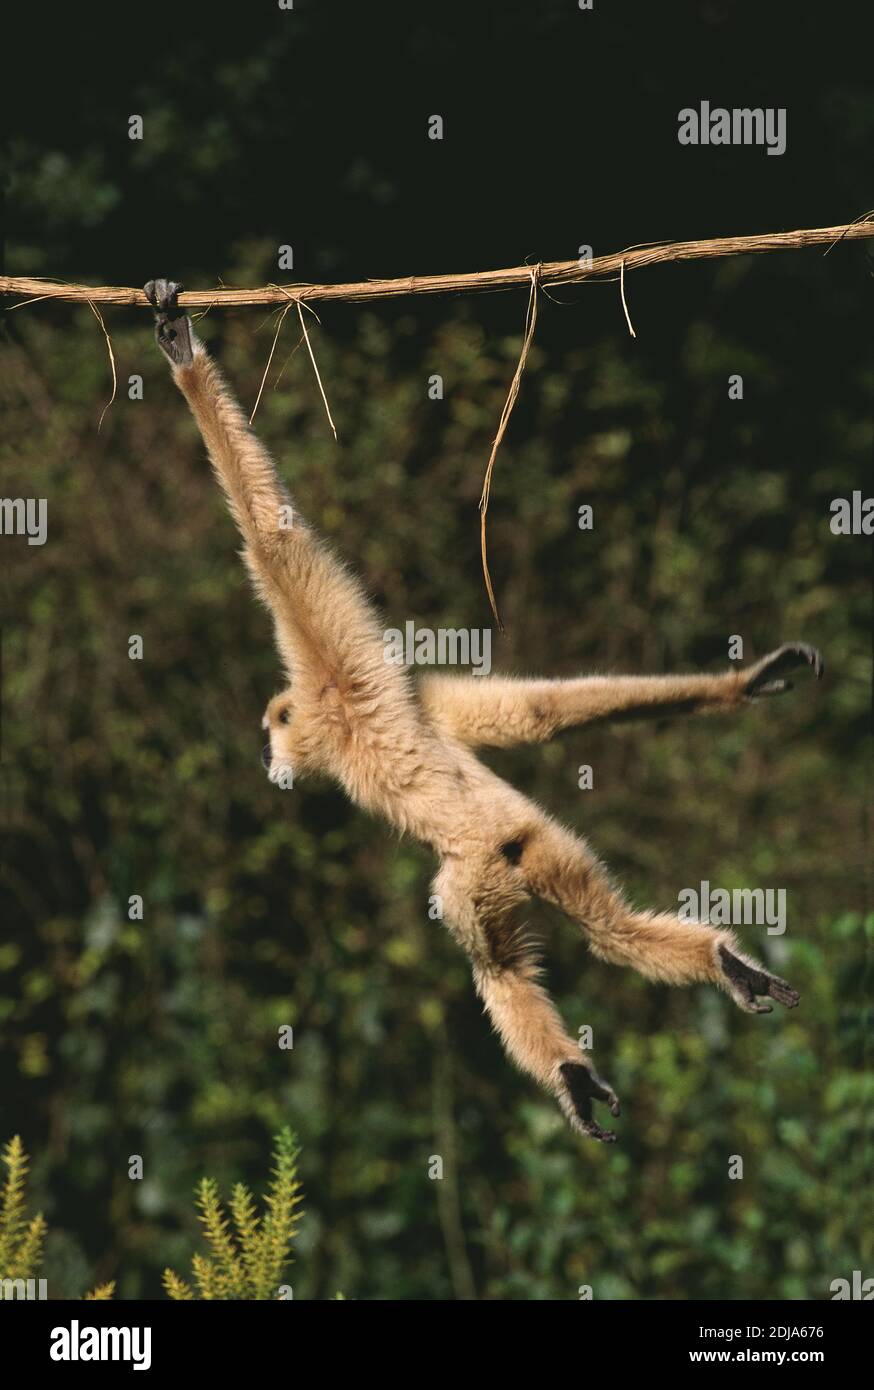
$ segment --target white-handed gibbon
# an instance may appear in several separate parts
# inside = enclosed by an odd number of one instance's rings
[[[619,1114],[618,1098],[568,1032],[540,981],[536,951],[515,919],[518,910],[536,895],[578,922],[596,957],[635,969],[650,980],[679,985],[705,981],[720,987],[747,1013],[771,1012],[766,996],[792,1009],[800,1001],[796,991],[741,951],[732,932],[665,914],[633,910],[586,844],[479,762],[473,748],[546,741],[565,728],[621,717],[700,711],[735,711],[791,688],[785,672],[807,663],[820,678],[824,665],[819,651],[803,643],[787,643],[749,668],[714,675],[594,677],[558,680],[441,676],[412,680],[407,669],[386,662],[383,626],[359,584],[299,516],[284,485],[177,301],[178,283],[155,279],[144,290],[156,313],[156,336],[201,433],[245,545],[244,558],[257,592],[272,614],[276,643],[290,684],[266,705],[264,762],[272,781],[317,770],[336,779],[353,802],[430,846],[441,862],[434,884],[448,928],[470,957],[476,989],[512,1061],[553,1094],[574,1130],[600,1141],[616,1139],[593,1119],[593,1099]]]

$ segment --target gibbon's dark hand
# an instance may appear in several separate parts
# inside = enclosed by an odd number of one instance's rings
[[[764,1014],[772,1012],[772,1005],[757,1002],[757,996],[770,997],[788,1008],[796,1008],[800,1001],[800,995],[786,981],[760,968],[756,968],[736,957],[724,946],[719,946],[719,954],[721,966],[729,992],[740,1008],[747,1013]]]
[[[181,283],[159,279],[148,281],[144,288],[145,294],[155,310],[155,334],[158,345],[175,366],[189,366],[193,360],[190,325],[187,314],[178,305],[178,294],[184,287]]]
[[[780,694],[793,689],[793,682],[779,678],[784,673],[806,664],[811,666],[817,679],[821,679],[824,673],[824,658],[819,650],[805,643],[787,643],[760,660],[746,676],[744,691],[745,697],[751,701]]]
[[[620,1116],[620,1106],[615,1091],[590,1068],[581,1064],[565,1063],[560,1068],[573,1108],[576,1113],[579,1130],[587,1136],[604,1143],[617,1142],[615,1131],[602,1129],[592,1118],[592,1100],[596,1099],[608,1105],[614,1118]]]

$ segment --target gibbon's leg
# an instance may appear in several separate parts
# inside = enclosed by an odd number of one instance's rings
[[[546,741],[564,729],[593,722],[684,713],[733,710],[792,689],[792,683],[781,676],[795,667],[809,664],[820,679],[825,666],[820,652],[805,643],[787,643],[749,668],[713,675],[645,676],[600,676],[563,680],[530,680],[522,678],[429,675],[419,682],[421,704],[437,729],[471,746],[503,746]]]
[[[513,919],[515,911],[530,896],[498,851],[494,860],[485,864],[460,858],[444,861],[433,887],[442,900],[444,921],[471,959],[475,986],[510,1059],[556,1097],[565,1116],[577,1132],[603,1142],[615,1142],[615,1132],[603,1129],[593,1118],[592,1100],[606,1103],[615,1117],[621,1112],[614,1090],[603,1080],[567,1032],[545,988],[539,982],[539,968],[533,945]]]
[[[767,996],[792,1009],[799,1003],[799,995],[793,988],[741,951],[732,932],[697,922],[686,922],[673,915],[634,911],[612,885],[607,874],[585,843],[553,822],[545,822],[522,844],[518,867],[531,891],[559,908],[580,924],[594,955],[607,962],[631,967],[650,980],[675,985],[709,982],[726,991],[743,1011],[759,1014],[771,1012],[771,1005],[757,1002],[756,996]]]

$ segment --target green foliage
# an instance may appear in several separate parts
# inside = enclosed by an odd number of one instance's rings
[[[590,958],[572,925],[539,908],[552,986],[570,1028],[593,1026],[597,1062],[623,1099],[618,1144],[608,1152],[574,1138],[551,1103],[507,1064],[482,1015],[464,958],[426,911],[432,859],[313,781],[279,794],[260,769],[260,716],[280,677],[268,618],[251,597],[232,525],[142,309],[107,308],[120,390],[97,433],[111,383],[104,339],[89,308],[40,303],[8,314],[0,343],[5,494],[48,498],[49,542],[38,548],[4,537],[3,751],[6,906],[0,948],[0,1069],[6,1132],[27,1131],[37,1159],[31,1185],[51,1223],[45,1253],[59,1297],[116,1277],[121,1297],[158,1297],[164,1268],[189,1269],[188,1197],[202,1171],[256,1192],[269,1140],[292,1115],[302,1143],[308,1217],[297,1238],[296,1297],[570,1299],[587,1283],[599,1298],[819,1298],[833,1277],[873,1265],[870,821],[871,540],[828,532],[829,500],[871,487],[871,293],[860,245],[635,272],[625,284],[638,338],[627,339],[615,283],[544,292],[525,380],[495,470],[489,517],[490,566],[509,634],[494,638],[495,669],[550,675],[719,668],[733,632],[751,657],[797,636],[824,648],[827,679],[740,717],[570,732],[550,746],[489,754],[498,771],[586,835],[639,905],[667,908],[696,883],[786,887],[790,916],[785,938],[744,930],[744,942],[803,992],[800,1010],[751,1020],[711,991],[660,989]],[[842,25],[792,25],[814,47],[787,87],[807,113],[784,160],[753,151],[679,152],[671,127],[693,37],[774,89],[766,58],[786,49],[786,7],[758,6],[753,39],[742,6],[676,6],[600,6],[601,43],[582,41],[574,5],[501,7],[501,62],[494,63],[494,7],[465,6],[464,35],[405,16],[377,53],[372,36],[384,7],[344,6],[344,44],[330,43],[335,135],[311,117],[324,106],[325,6],[277,30],[275,6],[238,11],[232,52],[208,59],[202,21],[180,7],[158,81],[148,43],[139,82],[127,33],[69,22],[101,84],[93,103],[80,101],[82,63],[64,62],[38,132],[12,146],[6,271],[106,285],[169,272],[197,286],[275,281],[277,240],[294,235],[297,275],[312,282],[535,262],[652,239],[819,225],[865,209],[872,115],[864,44],[848,45]],[[293,315],[287,315],[255,422],[307,516],[351,560],[393,625],[487,626],[476,508],[485,462],[518,356],[527,293],[324,306],[310,333],[341,441],[335,445]],[[482,124],[424,156],[398,113],[397,70],[421,75],[428,56]],[[213,311],[199,323],[245,406],[254,405],[275,325],[257,310]],[[543,91],[514,125],[520,81],[531,84],[533,44],[549,54]],[[233,1196],[223,1219],[237,1251],[256,1216]],[[149,139],[124,140],[117,112],[145,111]],[[727,376],[744,373],[744,401],[728,401]],[[595,530],[577,530],[579,504],[594,506]],[[144,1156],[144,1181],[127,1180],[129,1154]],[[594,765],[594,791],[577,790],[582,762]],[[132,633],[144,636],[144,660],[127,659]],[[444,377],[444,400],[427,399],[432,373]],[[294,1026],[294,1049],[276,1047],[280,1026]],[[427,1178],[433,1153],[444,1157],[444,1179]],[[143,897],[144,921],[128,917],[130,895]],[[730,1155],[743,1156],[744,1179],[728,1178]]]
[[[291,1245],[300,1219],[301,1185],[297,1176],[298,1146],[291,1131],[285,1127],[276,1135],[271,1180],[265,1195],[263,1216],[258,1214],[252,1195],[242,1182],[234,1185],[229,1202],[233,1228],[224,1213],[217,1183],[209,1178],[202,1178],[197,1190],[198,1213],[212,1258],[195,1253],[192,1259],[192,1274],[198,1293],[168,1267],[162,1276],[165,1290],[171,1299],[263,1300],[276,1298],[285,1271],[291,1261]],[[35,1278],[41,1267],[47,1225],[42,1215],[27,1217],[26,1184],[29,1163],[20,1136],[14,1136],[0,1152],[7,1175],[0,1197],[0,1280]],[[84,1296],[86,1301],[104,1301],[114,1298],[115,1280],[99,1284]]]
[[[265,1199],[266,1214],[259,1218],[252,1195],[242,1182],[234,1185],[229,1204],[233,1226],[224,1214],[217,1183],[212,1179],[203,1177],[196,1192],[199,1215],[212,1259],[195,1253],[192,1262],[192,1273],[200,1298],[209,1300],[276,1299],[285,1269],[291,1260],[291,1244],[299,1220],[300,1184],[297,1178],[297,1159],[299,1151],[291,1131],[285,1128],[276,1136],[275,1165]],[[163,1275],[166,1292],[174,1300],[192,1300],[195,1296],[190,1285],[168,1268]]]
[[[390,836],[328,786],[307,782],[280,798],[258,766],[260,713],[278,678],[269,624],[248,593],[229,520],[143,325],[112,325],[120,373],[143,371],[148,404],[118,401],[95,435],[105,385],[102,346],[84,320],[56,332],[35,307],[27,324],[28,358],[0,379],[9,430],[19,441],[20,492],[40,476],[60,537],[11,564],[11,589],[28,622],[7,636],[4,737],[14,777],[7,877],[23,923],[0,945],[0,1036],[9,1102],[39,1134],[41,1200],[53,1199],[56,1278],[72,1297],[101,1258],[125,1298],[159,1293],[162,1268],[188,1266],[181,1231],[200,1160],[226,1191],[240,1174],[253,1191],[268,1138],[294,1113],[306,1154],[308,1207],[294,1292],[325,1299],[339,1286],[357,1297],[570,1297],[585,1282],[601,1297],[794,1297],[819,1294],[841,1270],[861,1267],[874,1222],[858,1219],[871,1161],[870,958],[864,883],[870,592],[862,540],[822,536],[827,498],[848,490],[844,461],[860,449],[861,398],[818,357],[822,394],[848,403],[824,422],[810,392],[787,390],[802,465],[787,455],[761,403],[739,422],[714,402],[682,448],[674,421],[688,409],[662,367],[629,375],[608,343],[597,362],[573,355],[532,362],[492,495],[492,560],[510,634],[493,658],[500,669],[535,671],[712,669],[724,662],[725,633],[742,632],[751,655],[797,634],[826,650],[827,680],[741,717],[571,733],[553,745],[492,755],[496,770],[585,832],[640,905],[670,906],[682,885],[785,885],[790,923],[785,937],[743,936],[803,992],[800,1010],[752,1021],[706,990],[666,991],[591,960],[571,926],[544,911],[550,981],[570,1027],[593,1026],[596,1059],[624,1101],[619,1144],[607,1155],[572,1138],[553,1107],[507,1065],[481,1014],[463,957],[427,916],[430,855]],[[391,335],[366,313],[349,347],[318,341],[319,366],[354,449],[336,454],[301,353],[263,397],[257,421],[312,517],[363,570],[396,626],[409,614],[432,626],[485,621],[474,516],[485,441],[500,411],[514,344],[491,354],[467,309],[427,340]],[[219,355],[244,400],[253,402],[268,347],[240,319],[223,325]],[[440,416],[423,415],[421,384],[430,369],[458,361],[464,373]],[[601,529],[575,532],[576,499],[593,500]],[[426,1179],[429,1154],[455,1154],[441,1183]],[[129,1153],[144,1153],[146,1180],[124,1179]],[[127,660],[129,633],[144,633],[148,660]],[[579,793],[575,769],[595,765],[595,791]],[[127,919],[129,894],[143,895],[145,921]],[[38,433],[29,428],[38,400],[53,402]],[[710,440],[709,470],[698,469],[695,439]],[[294,1050],[275,1046],[279,1026],[294,1026]],[[733,1153],[744,1156],[744,1180],[726,1178]],[[823,459],[815,466],[801,438],[806,429]],[[580,438],[558,443],[571,415]],[[430,430],[426,475],[417,441]]]
[[[224,508],[143,324],[112,324],[120,375],[144,373],[146,402],[118,400],[95,435],[106,384],[103,349],[90,314],[58,331],[33,308],[26,321],[27,355],[0,378],[8,433],[19,442],[8,491],[26,495],[33,476],[51,499],[57,543],[15,555],[9,585],[26,622],[7,635],[4,739],[13,776],[7,875],[23,923],[0,946],[0,1046],[19,1125],[41,1118],[39,1191],[58,1195],[52,1225],[59,1284],[72,1297],[101,1258],[125,1298],[158,1294],[162,1270],[188,1261],[180,1235],[197,1156],[224,1187],[240,1174],[252,1187],[268,1138],[294,1113],[307,1157],[308,1209],[296,1295],[383,1297],[573,1297],[578,1284],[594,1282],[597,1296],[800,1297],[861,1262],[868,1228],[856,1219],[873,1145],[864,1093],[871,949],[863,925],[870,591],[861,539],[828,537],[826,500],[849,489],[845,461],[863,449],[861,393],[819,353],[820,394],[847,403],[823,420],[813,392],[787,387],[784,413],[798,420],[788,452],[762,402],[733,417],[708,387],[686,442],[677,433],[688,404],[662,364],[628,373],[617,350],[533,359],[492,493],[492,565],[510,635],[493,656],[498,669],[540,672],[713,668],[724,662],[726,633],[741,632],[752,655],[797,634],[825,649],[827,681],[740,717],[571,733],[551,746],[493,754],[494,767],[586,834],[640,904],[668,907],[684,884],[785,885],[791,914],[785,938],[745,938],[804,995],[796,1013],[752,1021],[706,990],[665,991],[592,960],[565,921],[544,912],[551,984],[570,1027],[593,1026],[596,1059],[624,1101],[619,1144],[607,1155],[572,1139],[553,1107],[507,1065],[480,1012],[463,958],[426,915],[431,857],[352,809],[334,788],[307,782],[280,798],[258,765],[260,713],[278,678],[269,622],[250,597]],[[301,352],[261,400],[258,429],[284,462],[303,505],[364,572],[395,626],[409,614],[434,627],[487,620],[477,558],[476,487],[519,337],[490,352],[468,308],[428,339],[360,312],[351,344],[316,343],[322,374],[351,449],[335,452]],[[268,346],[240,319],[221,324],[220,359],[243,399],[254,402]],[[460,376],[440,415],[427,414],[421,384],[430,371],[458,361]],[[748,334],[765,376],[776,349],[762,330]],[[596,532],[575,531],[576,499],[595,503]],[[443,1182],[427,1181],[427,1156],[454,1152]],[[124,1179],[129,1153],[144,1153],[146,1180]],[[147,660],[128,661],[128,634],[144,634]],[[576,767],[595,765],[595,791],[577,791]],[[145,921],[128,920],[129,894],[144,897]],[[744,1155],[744,1181],[726,1179],[732,1153]],[[278,1027],[294,1026],[294,1050],[276,1047]],[[706,438],[708,471],[695,462]]]

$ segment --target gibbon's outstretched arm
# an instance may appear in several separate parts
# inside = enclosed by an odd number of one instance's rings
[[[468,746],[510,747],[514,744],[544,742],[570,727],[612,720],[667,716],[671,714],[735,710],[793,688],[782,676],[794,667],[809,664],[819,679],[825,667],[820,653],[805,643],[787,643],[749,668],[740,668],[717,675],[635,676],[598,676],[562,680],[461,676],[425,676],[419,684],[421,702],[436,728]]]
[[[209,452],[209,457],[245,543],[244,558],[257,590],[274,616],[277,642],[290,675],[310,674],[320,682],[342,681],[363,693],[376,677],[383,686],[387,676],[381,630],[358,582],[349,574],[293,508],[291,497],[279,478],[271,458],[250,429],[244,415],[203,344],[195,337],[189,319],[177,304],[179,283],[156,279],[145,286],[145,292],[156,311],[156,340],[170,361],[175,381],[188,403]]]

